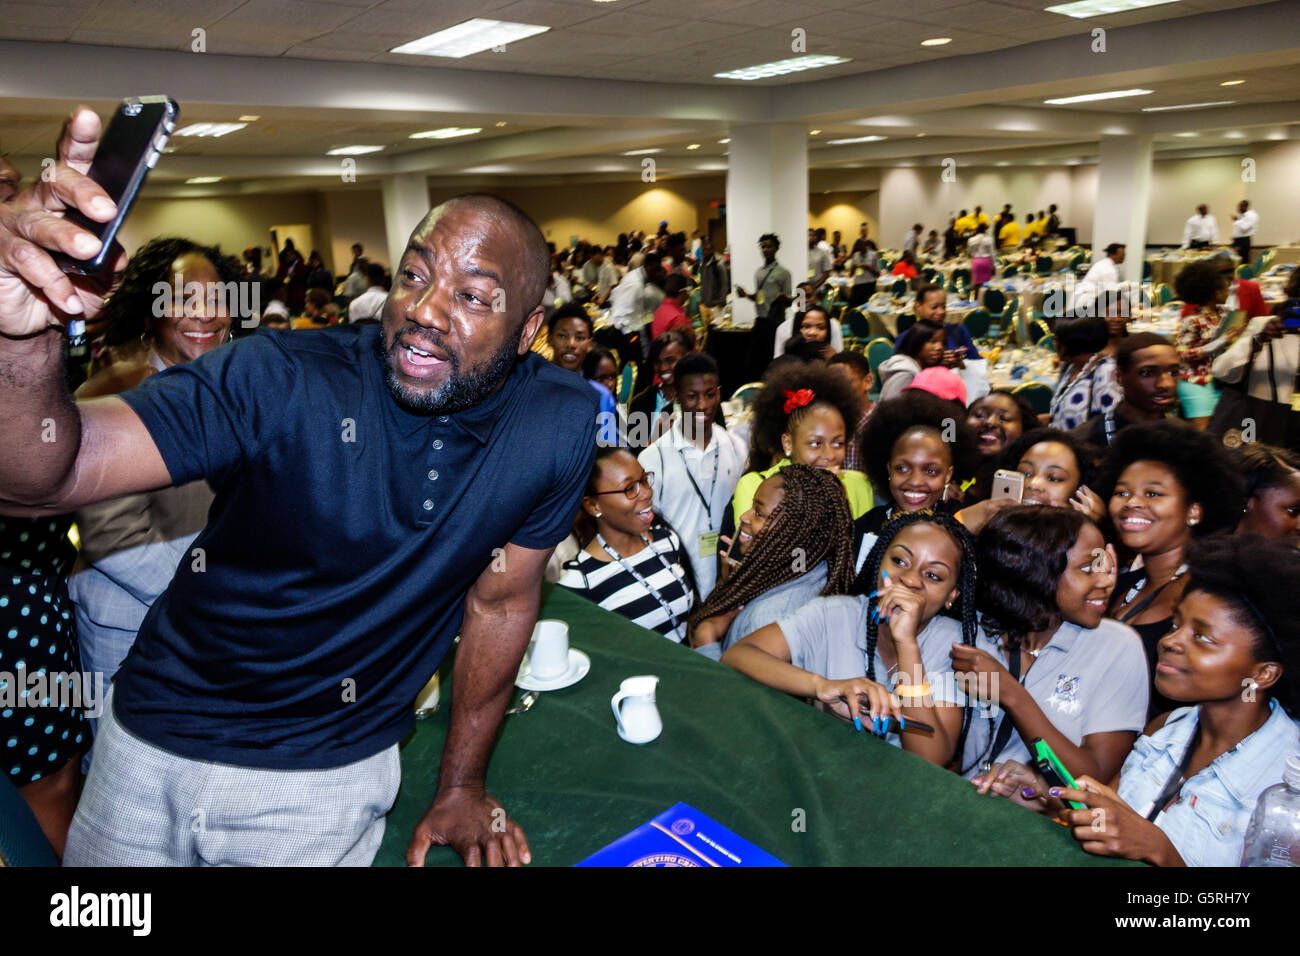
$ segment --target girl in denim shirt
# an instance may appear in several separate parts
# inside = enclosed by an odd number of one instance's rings
[[[1294,676],[1300,650],[1300,625],[1293,612],[1294,595],[1300,592],[1300,551],[1252,534],[1212,536],[1189,554],[1189,582],[1174,615],[1174,629],[1159,642],[1155,682],[1162,694],[1188,704],[1150,722],[1109,787],[1087,776],[1078,778],[1079,788],[1048,788],[1043,778],[1022,765],[1006,763],[990,771],[977,785],[1063,819],[1086,851],[1167,866],[1234,866],[1240,864],[1246,829],[1260,793],[1280,780],[1287,757],[1300,749],[1300,730],[1294,720],[1300,702]],[[1089,809],[1064,810],[1063,799],[1082,801]]]

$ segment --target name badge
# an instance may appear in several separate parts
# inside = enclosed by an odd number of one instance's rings
[[[757,292],[755,296],[755,300],[757,304],[761,306],[765,303],[765,297],[763,293]]]
[[[1300,392],[1294,392],[1291,401],[1291,410],[1294,412],[1300,412]]]
[[[718,545],[720,533],[715,531],[702,533],[699,538],[699,547],[701,556],[705,557],[716,556],[718,549]]]

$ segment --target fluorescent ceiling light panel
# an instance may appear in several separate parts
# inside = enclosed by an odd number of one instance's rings
[[[661,153],[663,148],[649,148],[640,150],[626,151],[621,155],[629,156],[644,155]]]
[[[551,27],[479,18],[475,18],[446,29],[406,43],[392,49],[392,53],[461,58],[498,47],[546,32]]]
[[[702,144],[696,143],[687,145],[686,150],[696,150],[700,148]]]
[[[885,140],[887,137],[876,135],[869,135],[869,136],[841,139],[827,141],[827,145],[840,145],[880,141]]]
[[[206,184],[215,183],[221,181],[222,177],[218,176],[201,176],[199,177],[193,177],[185,180],[185,184]]]
[[[1146,108],[1141,109],[1142,112],[1152,112],[1182,110],[1186,109],[1203,108],[1213,107],[1232,104],[1237,101],[1217,101],[1213,102],[1208,102]]]
[[[938,46],[945,45],[953,41],[951,37],[936,37],[921,41],[921,46]]]
[[[237,119],[243,123],[249,123],[258,121],[261,117],[258,115],[242,115]]]
[[[173,136],[220,137],[247,127],[247,123],[241,122],[233,122],[231,123],[200,123],[192,124],[176,131]]]
[[[1241,85],[1246,81],[1243,79],[1236,79],[1234,80],[1225,81],[1220,83],[1220,86],[1230,86]]]
[[[359,155],[381,151],[385,147],[381,146],[357,145],[334,148],[328,151],[326,155],[334,156],[347,155]]]
[[[747,80],[757,80],[849,62],[848,58],[830,55],[807,55],[714,74],[715,78]]]
[[[448,127],[439,129],[424,131],[409,135],[411,139],[446,139],[475,134],[481,132],[481,128],[470,128]]]
[[[727,138],[721,139],[717,141],[720,144],[727,144],[731,141],[729,137]]]
[[[1044,103],[1050,105],[1066,105],[1076,103],[1129,97],[1152,94],[1154,91],[1146,89],[1129,89],[1102,93],[1088,94],[1045,100]]]
[[[1124,12],[1174,2],[1178,0],[1078,0],[1080,1],[1046,7],[1046,11],[1080,19]]]

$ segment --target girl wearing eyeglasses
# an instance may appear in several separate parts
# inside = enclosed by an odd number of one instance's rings
[[[643,469],[635,456],[624,448],[599,448],[581,505],[580,522],[586,526],[578,535],[585,543],[575,558],[565,563],[558,583],[604,608],[681,644],[686,638],[689,615],[694,602],[694,588],[678,536],[652,510],[654,474]]]

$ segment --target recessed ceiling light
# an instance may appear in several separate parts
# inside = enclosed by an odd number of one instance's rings
[[[731,141],[730,138],[725,138],[717,141],[720,144],[727,144]]]
[[[551,27],[480,18],[474,18],[451,27],[392,48],[393,53],[461,58],[546,32]]]
[[[1146,112],[1173,111],[1178,110],[1212,107],[1232,104],[1236,101],[1216,101],[1214,102],[1208,102],[1146,108],[1142,108],[1141,111]]]
[[[917,139],[918,138],[922,138],[926,136],[925,132],[921,132],[916,134]]]
[[[1173,2],[1177,0],[1079,0],[1075,2],[1045,7],[1046,12],[1057,13],[1079,19],[1123,12]]]
[[[663,152],[662,148],[650,148],[646,149],[643,149],[624,152],[622,155],[629,156],[656,154]]]
[[[1000,167],[1007,167],[1013,164],[1009,161],[999,161],[994,164],[995,166]]]
[[[1236,79],[1221,82],[1220,86],[1230,86],[1241,85],[1246,81],[1243,79]]]
[[[1233,139],[1246,139],[1246,134],[1241,131],[1230,131],[1223,134],[1224,138]]]
[[[698,150],[702,145],[698,143],[688,144],[686,148],[688,150]]]
[[[334,156],[343,155],[358,155],[371,153],[380,151],[384,148],[383,146],[363,145],[354,145],[341,147],[328,150],[326,155]]]
[[[221,181],[222,177],[218,176],[201,176],[199,177],[193,177],[185,180],[185,184],[206,184],[215,183]]]
[[[810,135],[815,136],[821,134],[822,130],[820,129],[810,129]]]
[[[508,125],[506,121],[497,121],[494,125],[499,128],[501,127],[505,127]]]
[[[755,80],[777,76],[849,62],[848,58],[830,55],[807,55],[714,74],[715,78],[746,80]]]
[[[941,46],[952,42],[952,37],[936,37],[921,41],[921,46]]]
[[[240,122],[247,123],[255,122],[259,120],[261,116],[255,115],[242,115],[238,118]]]
[[[886,139],[886,137],[877,135],[870,135],[868,136],[833,140],[827,141],[827,145],[840,145],[880,141]]]
[[[1200,134],[1196,132],[1181,132],[1179,133],[1173,134],[1178,137],[1189,138],[1194,137],[1198,137]]]
[[[243,122],[235,122],[233,123],[202,123],[192,124],[176,131],[173,136],[220,137],[239,130],[245,128],[247,124]]]
[[[1049,99],[1042,102],[1049,105],[1065,105],[1075,103],[1147,95],[1155,91],[1144,89],[1129,89],[1102,93],[1087,94],[1068,97]]]
[[[411,134],[409,138],[416,139],[446,139],[475,134],[481,132],[481,128],[470,128],[449,127],[424,131]]]

